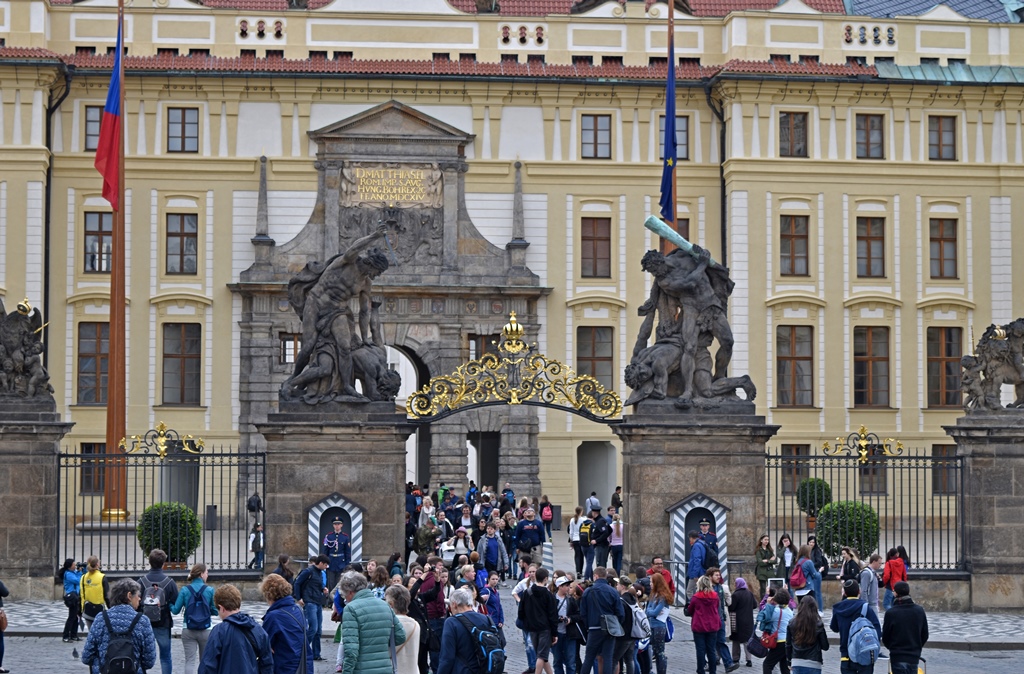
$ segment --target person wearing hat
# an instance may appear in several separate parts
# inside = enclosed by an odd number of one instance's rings
[[[882,634],[882,644],[889,649],[891,671],[895,674],[917,674],[921,652],[929,637],[928,623],[924,608],[914,603],[910,595],[910,585],[905,581],[899,581],[894,584],[895,599],[893,606],[885,612]]]
[[[349,536],[342,531],[344,521],[337,515],[332,521],[333,531],[324,536],[321,553],[329,559],[327,588],[334,588],[337,584],[343,570],[349,565],[351,558],[351,548]]]
[[[553,662],[555,671],[567,674],[576,674],[576,645],[583,636],[579,624],[579,605],[572,592],[571,580],[568,576],[562,575],[556,577],[554,584],[556,593],[558,620],[558,627],[557,642],[553,644],[552,649]],[[573,615],[577,619],[574,624]]]
[[[699,523],[699,538],[712,550],[717,554],[719,554],[719,548],[717,536],[714,532],[711,531],[711,522],[707,517],[703,517]]]
[[[454,549],[454,555],[451,566],[453,573],[458,565],[459,557],[463,555],[468,557],[474,549],[472,540],[468,535],[467,528],[460,526],[455,530],[455,536],[447,540],[446,544]]]
[[[596,560],[594,565],[598,566],[607,567],[607,563],[610,549],[611,526],[608,519],[602,517],[600,507],[591,510],[591,518],[593,522],[590,534],[591,543],[595,551]]]
[[[542,543],[544,539],[544,535],[542,522],[536,518],[536,513],[532,506],[527,506],[524,513],[524,517],[516,526],[514,537],[517,547],[521,553],[530,555],[532,559],[540,561],[543,557]]]

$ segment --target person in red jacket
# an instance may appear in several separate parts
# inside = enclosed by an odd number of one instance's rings
[[[884,595],[883,600],[883,609],[888,610],[893,607],[895,597],[893,588],[897,582],[903,581],[907,581],[907,575],[904,561],[900,557],[897,548],[890,548],[887,553],[883,574]]]
[[[675,597],[676,589],[672,575],[669,570],[664,567],[662,556],[656,556],[652,558],[652,564],[651,568],[647,570],[647,575],[652,576],[659,573],[663,576],[673,596]]]
[[[706,576],[702,576],[697,580],[696,591],[689,601],[685,610],[686,614],[691,617],[691,627],[696,649],[698,674],[704,674],[705,670],[704,665],[706,659],[708,674],[716,674],[716,648],[717,638],[721,625],[721,620],[719,612],[719,597],[713,590],[711,579]]]

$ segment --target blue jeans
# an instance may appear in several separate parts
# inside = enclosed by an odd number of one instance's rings
[[[536,651],[527,631],[523,630],[521,631],[527,657],[528,667],[533,672],[536,668],[536,662],[537,660]]]
[[[623,554],[623,545],[613,545],[610,549],[612,563],[612,567],[615,569],[616,575],[621,575]]]
[[[589,545],[583,548],[585,562],[584,579],[589,580],[593,580],[593,572],[592,574],[595,556],[595,546]]]
[[[565,633],[558,633],[558,642],[552,645],[553,670],[555,674],[575,674],[576,670],[574,642],[567,637]]]
[[[890,667],[893,674],[918,674],[919,668],[919,661],[907,662],[900,662],[890,661]]]
[[[696,649],[697,663],[697,670],[698,674],[704,674],[705,670],[705,660],[707,663],[707,670],[708,674],[716,674],[716,664],[715,649],[717,641],[718,632],[693,632],[693,636]]]
[[[153,632],[159,652],[159,657],[162,674],[172,674],[171,649],[171,626],[164,627],[154,627]]]
[[[894,600],[895,596],[894,593],[890,588],[886,587],[884,591],[882,606],[886,611],[892,608],[894,604]]]
[[[306,602],[303,608],[303,611],[307,621],[308,629],[308,635],[311,645],[313,656],[315,658],[321,657],[321,635],[323,610],[321,605]]]
[[[653,625],[651,627],[652,632],[649,649],[656,673],[659,674],[666,674],[667,670],[667,659],[665,653],[665,641],[667,634],[667,628]]]
[[[597,669],[598,674],[613,674],[614,670],[613,658],[616,639],[608,636],[602,629],[591,629],[588,633],[585,655],[581,674],[589,674],[594,667],[599,655],[601,659],[601,664]]]
[[[731,667],[733,663],[730,646],[726,638],[726,633],[725,624],[729,621],[726,618],[723,622],[721,627],[717,634],[717,646],[723,666],[726,668]]]
[[[840,670],[841,674],[874,674],[874,665],[861,665],[849,660],[842,660],[840,664]]]
[[[552,522],[548,521],[549,522],[543,522],[543,527],[545,534],[545,541],[551,541],[552,539],[551,526],[552,528]]]
[[[430,630],[437,635],[437,643],[440,644],[441,636],[443,632],[444,622],[444,618],[428,619]],[[429,661],[430,671],[437,673],[439,663],[439,650],[436,651],[432,650],[429,653]]]
[[[262,570],[264,566],[265,553],[264,551],[254,552],[254,557],[247,566],[247,568],[254,568],[260,570]]]
[[[823,612],[822,585],[822,580],[819,578],[813,582],[813,588],[815,599],[817,603],[819,612]]]
[[[791,674],[821,674],[822,670],[820,669],[815,669],[807,667],[799,666],[793,666],[791,669]]]

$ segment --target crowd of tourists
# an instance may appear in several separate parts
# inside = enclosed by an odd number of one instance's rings
[[[80,641],[79,629],[89,628],[80,659],[94,672],[160,670],[171,674],[171,616],[183,614],[182,642],[185,674],[313,674],[315,661],[323,661],[324,609],[334,623],[335,671],[342,674],[499,674],[503,672],[508,641],[521,639],[528,662],[523,674],[666,674],[670,668],[664,645],[674,637],[671,609],[682,597],[692,632],[699,673],[732,672],[760,658],[763,674],[819,674],[829,645],[822,609],[822,585],[831,568],[812,534],[799,549],[785,533],[774,549],[767,534],[757,542],[753,561],[758,595],[741,576],[727,583],[720,568],[718,540],[707,518],[688,534],[691,550],[685,566],[685,587],[678,588],[662,557],[622,572],[622,489],[616,488],[606,511],[595,492],[569,518],[564,543],[573,550],[574,569],[548,569],[542,563],[543,543],[551,541],[554,507],[547,498],[517,500],[509,483],[500,493],[472,484],[462,499],[441,484],[435,493],[411,484],[407,487],[407,548],[383,562],[353,560],[343,520],[335,518],[318,554],[296,575],[286,554],[259,587],[268,608],[259,620],[241,611],[241,593],[230,583],[211,588],[205,564],[195,564],[181,588],[162,571],[168,556],[159,549],[150,552],[148,574],[110,583],[95,556],[80,564],[68,558],[57,573],[69,612],[62,637],[65,642]],[[907,551],[900,546],[861,562],[854,549],[843,547],[840,574],[843,599],[833,607],[829,629],[838,634],[842,674],[871,674],[880,658],[895,674],[914,673],[928,634],[925,611],[910,598]],[[249,542],[262,568],[262,528],[254,526]],[[516,615],[506,615],[501,600],[507,590],[516,604]],[[886,618],[880,623],[879,589]]]

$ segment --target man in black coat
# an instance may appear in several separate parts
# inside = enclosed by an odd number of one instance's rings
[[[591,518],[593,522],[590,535],[591,543],[594,548],[596,557],[595,564],[600,567],[606,567],[610,548],[611,527],[607,519],[601,516],[601,510],[598,508],[591,511]]]
[[[518,616],[530,638],[536,654],[536,674],[552,674],[552,668],[549,663],[550,659],[551,647],[558,642],[558,629],[559,625],[558,602],[547,586],[548,572],[546,568],[538,568],[535,574],[535,582],[522,596],[518,610]]]
[[[885,612],[882,633],[882,642],[889,650],[892,674],[917,674],[921,652],[929,637],[927,619],[924,608],[915,604],[910,596],[910,588],[907,582],[901,581],[894,584],[895,602],[892,608]]]

